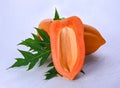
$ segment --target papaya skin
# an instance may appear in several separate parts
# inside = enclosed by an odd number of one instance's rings
[[[38,27],[38,28],[42,29],[48,33],[49,36],[50,34],[49,30],[51,23],[54,21],[51,19],[45,19],[41,22],[40,23]]]
[[[105,39],[104,39],[97,29],[89,25],[85,24],[83,24],[84,28],[84,35],[85,49],[85,54],[88,55],[93,53],[97,50],[104,44],[106,43]],[[46,19],[42,21],[41,21],[38,27],[39,28],[45,30],[48,34],[49,36],[50,34],[50,33],[49,29],[51,25],[51,23],[54,21],[51,19]],[[39,34],[38,36],[40,37]]]
[[[100,48],[101,45],[102,47],[103,43],[104,45],[106,41],[105,40],[102,36],[97,29],[89,25],[85,24],[84,25],[84,38],[86,51],[86,55],[92,54],[94,52],[99,48]]]

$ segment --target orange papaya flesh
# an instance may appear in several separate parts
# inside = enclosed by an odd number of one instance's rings
[[[84,62],[85,54],[85,50],[84,37],[84,33],[82,21],[77,16],[73,16],[66,19],[62,20],[56,20],[52,22],[49,30],[50,34],[50,38],[51,46],[52,57],[53,63],[58,73],[60,73],[62,76],[67,78],[71,80],[74,79],[81,70],[83,66]]]

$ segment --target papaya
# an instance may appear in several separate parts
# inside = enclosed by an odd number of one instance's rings
[[[104,44],[105,44],[106,41],[105,40],[102,36],[97,29],[89,25],[85,24],[84,25],[84,37],[85,45],[86,55],[88,55],[94,52],[101,46]]]
[[[82,21],[77,16],[73,16],[66,19],[62,20],[56,20],[52,22],[49,30],[50,34],[51,51],[52,55],[52,60],[55,67],[58,73],[62,75],[62,76],[67,78],[71,80],[74,79],[81,70],[83,66],[85,57],[85,50],[84,37],[84,33]]]
[[[41,21],[38,27],[38,28],[42,29],[48,33],[49,36],[50,34],[49,30],[51,23],[54,21],[51,19],[43,19],[45,20]]]
[[[85,24],[83,24],[84,28],[84,35],[85,49],[85,54],[88,55],[94,53],[98,48],[99,50],[100,46],[103,46],[101,45],[105,44],[106,41],[105,40],[102,36],[97,29],[89,25]],[[48,34],[49,36],[50,34],[50,33],[49,29],[51,25],[51,23],[54,21],[51,19],[46,19],[42,21],[39,23],[38,29],[39,28],[45,30]]]

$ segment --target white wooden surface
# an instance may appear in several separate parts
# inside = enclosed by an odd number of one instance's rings
[[[120,88],[120,34],[120,1],[118,0],[62,0],[28,0],[0,0],[0,88]],[[84,68],[83,68],[86,74],[85,75],[81,74],[79,74],[77,79],[72,81],[59,77],[54,78],[48,81],[44,80],[44,73],[47,69],[43,66],[39,68],[37,66],[32,70],[27,72],[25,67],[7,70],[6,69],[15,62],[14,58],[18,57],[22,57],[21,56],[17,50],[17,48],[24,49],[24,47],[21,47],[17,46],[18,43],[26,38],[31,37],[31,33],[33,33],[36,31],[32,28],[37,26],[41,20],[45,19],[46,18],[52,18],[54,14],[54,10],[55,6],[57,8],[61,16],[67,17],[69,16],[76,15],[80,17],[83,21],[84,23],[92,25],[98,29],[104,37],[106,39],[107,43],[103,46],[96,52],[86,57]]]

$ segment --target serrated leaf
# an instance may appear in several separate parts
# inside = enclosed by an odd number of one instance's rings
[[[39,59],[34,59],[36,60],[32,61],[31,62],[29,65],[28,70],[30,70],[35,66]]]
[[[40,61],[40,66],[44,64],[48,58],[50,54],[50,51],[46,51],[46,53],[45,51],[46,55],[43,55],[41,60]]]
[[[40,46],[40,42],[38,42],[30,38],[29,38],[25,40],[20,43],[19,44],[19,45],[23,45],[31,48],[30,49],[30,50],[37,51],[41,50],[42,49],[43,49],[41,45]]]
[[[18,50],[24,57],[26,60],[31,59],[29,58],[34,58],[34,56],[31,52],[20,50]]]
[[[28,70],[32,69],[38,61],[39,59],[43,59],[43,56],[47,56],[49,54],[46,54],[50,51],[43,52],[45,51],[38,53],[34,55],[34,58],[32,58],[29,60],[30,64]],[[44,62],[45,64],[45,61],[48,59],[45,59]],[[42,65],[43,65],[43,64],[42,63]]]
[[[50,37],[49,36],[45,31],[38,28],[35,28],[44,41],[49,42],[50,42]]]
[[[60,20],[60,19],[57,9],[55,9],[55,13],[53,21],[54,20]]]
[[[26,39],[17,45],[21,45],[30,46],[28,44],[29,42],[33,42],[33,39],[29,38],[27,39]]]
[[[58,73],[55,68],[54,66],[53,68],[47,71],[47,73],[54,73],[52,74]]]
[[[24,66],[28,65],[30,63],[25,60],[26,59],[20,58],[16,58],[17,61],[10,67],[9,68],[17,67]]]
[[[32,33],[32,37],[33,36],[35,41],[40,42],[41,42],[40,38],[35,34]]]
[[[40,37],[44,37],[43,40],[40,40],[38,36],[34,34],[32,34],[34,39],[30,38],[29,38],[25,40],[20,43],[19,44],[19,45],[23,45],[31,48],[29,49],[32,50],[32,51],[26,51],[20,50],[18,49],[19,52],[23,55],[23,59],[21,59],[19,58],[11,67],[11,68],[14,67],[18,67],[22,66],[29,65],[28,70],[32,69],[39,60],[40,58],[41,60],[41,65],[43,65],[47,60],[48,56],[49,56],[51,51],[50,50],[50,42],[49,37],[42,29],[42,32],[39,28],[39,30],[37,30],[42,36]],[[33,53],[34,50],[35,51],[37,52],[35,52]]]
[[[48,80],[52,78],[57,76],[57,74],[45,74],[46,77],[45,80]]]
[[[46,78],[45,79],[47,80],[52,78],[58,75],[58,73],[54,67],[52,68],[46,72],[46,75],[45,73]]]

